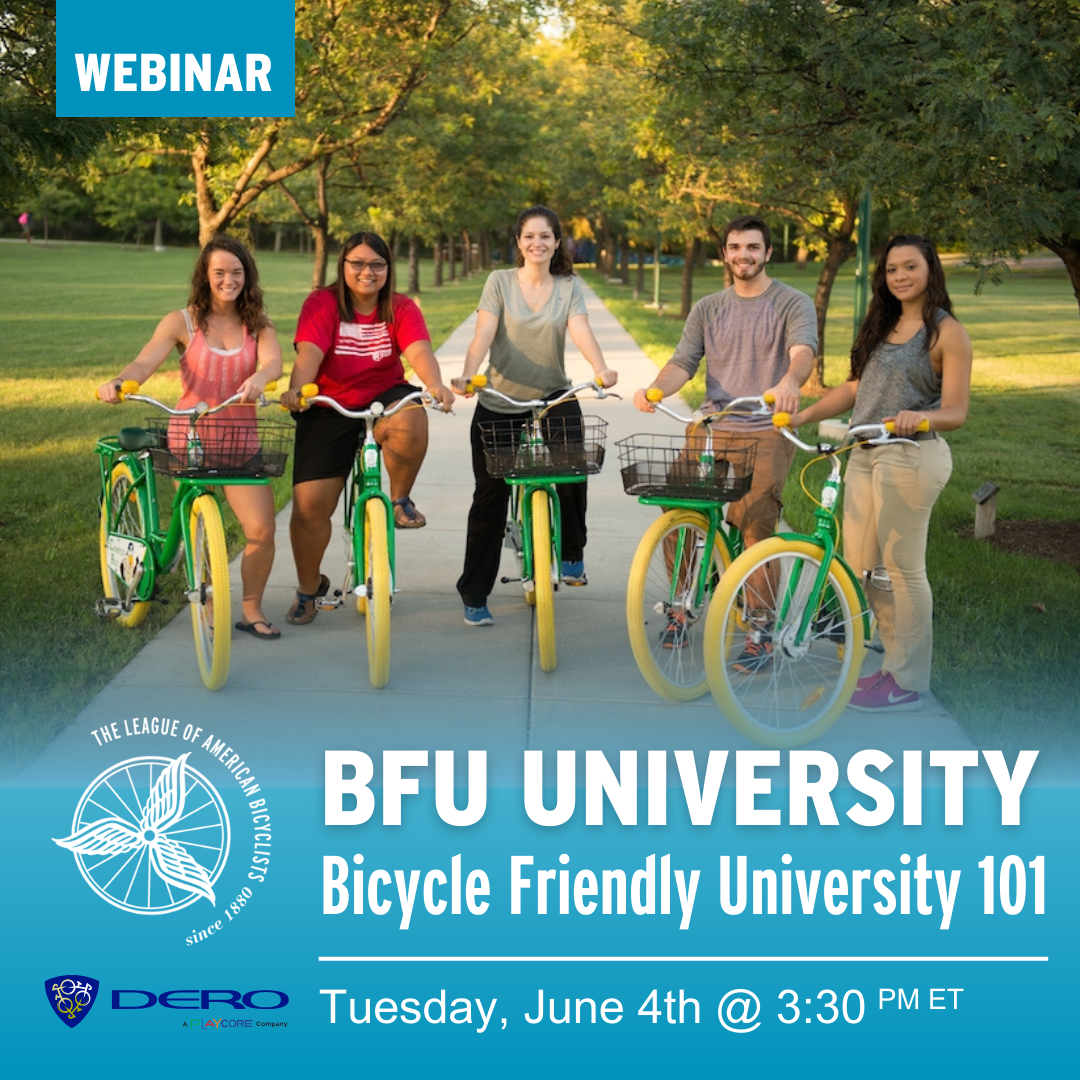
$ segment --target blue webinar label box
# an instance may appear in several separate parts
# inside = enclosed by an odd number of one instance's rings
[[[79,0],[57,0],[57,117],[272,117],[295,115],[295,20],[293,0],[265,0],[255,21],[247,8],[222,6],[203,0],[151,9],[128,0],[107,0],[91,5]]]

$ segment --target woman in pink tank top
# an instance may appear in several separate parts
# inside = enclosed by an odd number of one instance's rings
[[[163,364],[175,347],[179,351],[183,392],[177,406],[188,407],[202,401],[212,406],[240,392],[245,402],[256,400],[268,383],[281,377],[282,355],[273,324],[265,314],[255,261],[244,245],[228,237],[217,237],[206,245],[198,257],[192,276],[188,306],[163,318],[148,343],[118,375],[98,388],[101,400],[115,405],[119,400],[118,390],[125,379],[143,383]],[[244,531],[246,542],[241,567],[243,586],[243,619],[235,626],[260,638],[277,639],[281,634],[266,618],[261,603],[274,558],[275,513],[270,486],[224,486],[225,495]],[[251,422],[251,453],[258,449],[253,409],[238,405],[216,415],[223,418],[233,415]]]

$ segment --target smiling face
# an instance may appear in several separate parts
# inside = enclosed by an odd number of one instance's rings
[[[929,266],[925,257],[918,247],[910,245],[898,245],[888,252],[885,265],[885,282],[890,293],[902,303],[909,302],[920,302],[927,289],[930,273]]]
[[[244,288],[246,278],[242,261],[235,255],[225,250],[215,250],[210,254],[207,266],[207,274],[212,302],[219,306],[227,306],[235,303],[239,298]]]
[[[526,265],[545,266],[549,264],[558,246],[553,228],[546,218],[538,216],[527,219],[523,224],[517,242]]]
[[[388,264],[382,255],[365,243],[361,243],[346,252],[343,264],[344,280],[353,297],[358,309],[368,313],[377,302],[380,291],[386,282],[389,269]]]
[[[742,281],[751,281],[763,272],[772,252],[772,248],[766,244],[763,234],[758,229],[750,229],[743,231],[730,231],[724,246],[724,259],[735,279]]]

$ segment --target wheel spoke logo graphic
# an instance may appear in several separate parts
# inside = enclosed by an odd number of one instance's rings
[[[212,784],[189,764],[186,753],[177,758],[145,756],[122,761],[99,775],[84,792],[73,817],[70,835],[53,842],[73,852],[80,873],[95,892],[113,906],[132,913],[157,915],[180,910],[203,898],[216,905],[213,886],[224,869],[229,853],[230,829],[226,808]]]

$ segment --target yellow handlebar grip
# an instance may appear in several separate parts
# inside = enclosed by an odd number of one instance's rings
[[[766,404],[771,405],[775,403],[775,395],[770,392],[762,395],[762,399]]]
[[[790,426],[791,416],[789,413],[780,412],[773,414],[772,419],[773,426],[777,428],[787,427]]]
[[[476,374],[470,378],[469,382],[470,388],[481,388],[486,386],[488,381],[486,375],[482,374]]]
[[[301,387],[300,394],[304,397],[311,397],[319,395],[319,387],[315,384],[306,384]]]
[[[277,380],[273,380],[268,382],[264,388],[264,393],[271,393],[277,390]]]
[[[659,402],[663,400],[663,393],[661,389],[654,387],[646,390],[646,400],[653,403]]]
[[[930,429],[929,419],[924,417],[915,430],[918,432],[928,432]],[[885,429],[890,433],[895,433],[895,421],[887,421],[884,425]]]

